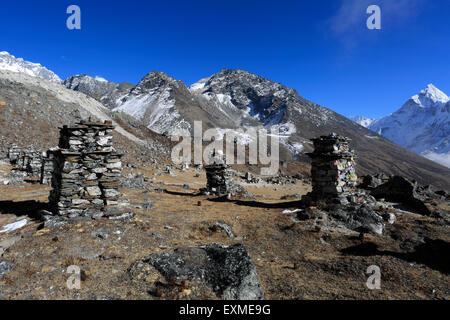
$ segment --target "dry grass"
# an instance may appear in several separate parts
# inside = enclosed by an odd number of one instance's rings
[[[447,298],[450,285],[450,277],[432,266],[403,257],[402,246],[420,233],[425,236],[450,242],[450,237],[443,227],[437,226],[431,218],[418,219],[412,216],[401,216],[393,226],[387,226],[386,236],[361,238],[354,236],[311,230],[310,221],[297,222],[293,220],[295,214],[283,214],[283,209],[296,209],[296,199],[281,199],[285,194],[307,193],[311,186],[304,184],[278,186],[246,185],[247,189],[257,197],[254,201],[250,200],[218,202],[212,197],[194,195],[204,184],[204,174],[199,178],[194,177],[196,171],[176,172],[176,176],[155,175],[155,169],[132,170],[155,179],[155,187],[166,189],[167,193],[153,192],[149,193],[142,190],[121,190],[132,204],[142,204],[149,198],[155,206],[149,211],[134,209],[136,216],[131,223],[118,223],[106,220],[81,222],[39,233],[35,232],[38,225],[32,223],[18,231],[23,237],[3,258],[14,263],[16,267],[0,282],[5,298],[17,299],[19,293],[21,298],[72,299],[79,297],[89,299],[100,295],[121,299],[191,298],[183,294],[186,288],[195,284],[179,283],[177,293],[161,286],[152,296],[138,283],[129,280],[127,270],[136,260],[180,246],[199,245],[215,242],[226,244],[241,242],[246,246],[255,265],[267,298],[272,299],[420,299]],[[85,275],[81,292],[71,292],[64,287],[68,276],[62,272],[70,265],[80,265]],[[382,268],[382,290],[372,291],[365,287],[367,267],[374,263]],[[1,194],[4,199],[8,194],[17,201],[29,198],[29,192],[46,191],[44,186],[28,186]],[[230,225],[237,238],[230,238],[220,232],[213,232],[209,227],[217,221],[222,221]],[[362,244],[376,249],[366,255],[352,254],[343,254],[341,250],[355,250]],[[73,248],[84,248],[97,254],[96,258],[86,259],[74,254]],[[105,241],[91,236],[92,230],[105,229],[109,235]],[[45,266],[54,266],[46,272],[33,272]],[[185,183],[190,184],[190,189],[182,188]],[[203,298],[212,298],[206,292]]]

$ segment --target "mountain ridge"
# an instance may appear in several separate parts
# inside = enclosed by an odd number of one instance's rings
[[[44,67],[38,63],[34,63],[26,61],[22,58],[17,58],[5,51],[0,51],[0,70],[6,70],[21,73],[25,73],[31,76],[38,77],[56,83],[61,84],[62,80],[53,72]]]
[[[112,110],[125,112],[141,120],[151,129],[157,132],[170,135],[178,133],[183,130],[192,131],[193,120],[201,120],[204,128],[225,128],[229,130],[254,127],[279,130],[282,148],[280,152],[281,159],[289,161],[295,166],[294,156],[301,162],[310,162],[304,153],[313,150],[309,139],[334,132],[353,138],[352,147],[356,149],[360,155],[359,159],[358,174],[384,172],[392,174],[399,174],[426,184],[450,185],[450,181],[445,177],[450,175],[449,170],[395,144],[329,109],[302,98],[295,90],[241,69],[228,69],[224,68],[217,73],[202,79],[188,87],[183,82],[172,77],[163,72],[152,71],[124,96]]]
[[[423,184],[433,184],[450,189],[449,170],[407,150],[375,134],[332,110],[302,98],[297,91],[278,83],[241,69],[222,69],[217,73],[201,80],[188,87],[183,82],[172,77],[163,72],[153,71],[144,76],[137,85],[120,85],[85,75],[70,77],[64,82],[65,86],[93,97],[114,114],[126,114],[133,117],[155,132],[164,135],[177,135],[187,131],[192,132],[193,121],[202,121],[203,129],[212,128],[223,128],[230,130],[254,127],[278,130],[281,144],[280,159],[290,163],[289,170],[295,172],[298,164],[309,163],[309,158],[304,154],[312,150],[311,139],[321,135],[337,132],[353,139],[352,146],[359,153],[358,168],[358,175],[382,172],[390,174],[397,174],[417,180]],[[79,85],[83,82],[94,86]]]

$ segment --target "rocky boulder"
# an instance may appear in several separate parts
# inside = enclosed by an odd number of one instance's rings
[[[371,190],[378,187],[379,186],[385,182],[388,178],[389,177],[384,174],[379,174],[375,175],[367,175],[362,177],[362,183],[358,185],[359,188]]]
[[[364,204],[358,208],[354,211],[350,211],[349,218],[347,222],[351,229],[361,232],[366,233],[371,233],[380,235],[384,232],[384,227],[383,218],[374,211],[372,210],[370,206]]]
[[[339,205],[332,208],[328,214],[333,220],[337,221],[349,229],[357,232],[373,234],[379,235],[383,234],[385,226],[383,217],[375,211],[372,208],[369,204],[363,204],[359,206],[350,205],[346,206]],[[385,220],[391,222],[395,217],[393,219],[390,215]]]
[[[170,287],[172,291],[176,291],[176,285],[181,282],[194,284],[184,290],[193,291],[193,298],[197,292],[211,292],[216,296],[210,298],[217,298],[229,300],[259,300],[264,299],[264,294],[254,265],[245,247],[241,244],[226,246],[218,244],[210,244],[205,246],[193,247],[182,247],[159,254],[152,255],[147,259],[134,264],[129,268],[129,273],[132,278],[142,278],[141,274],[150,270],[155,270],[159,274],[147,275],[146,282],[151,282],[151,279],[158,279],[155,284],[156,291],[162,287],[166,290]]]
[[[404,177],[398,176],[393,176],[385,183],[372,190],[371,195],[378,199],[383,198],[389,201],[400,202],[410,206],[416,209],[422,214],[426,215],[430,215],[432,213],[430,211],[424,203],[425,197],[417,192],[418,185],[416,181],[410,181]]]

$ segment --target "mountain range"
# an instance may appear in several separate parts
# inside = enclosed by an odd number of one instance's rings
[[[358,174],[378,173],[397,174],[416,180],[424,184],[433,184],[450,190],[450,170],[398,145],[345,117],[329,109],[302,98],[295,90],[241,69],[224,69],[189,86],[163,72],[153,71],[149,73],[136,85],[126,83],[118,84],[87,75],[77,75],[60,82],[41,69],[37,68],[38,64],[29,64],[30,68],[25,72],[9,61],[8,70],[39,77],[44,91],[61,90],[66,96],[72,92],[85,96],[91,105],[95,99],[105,109],[101,111],[111,117],[115,115],[127,115],[161,136],[181,133],[185,131],[192,131],[194,121],[202,121],[204,128],[222,128],[228,130],[251,127],[266,128],[275,128],[279,130],[282,146],[280,157],[288,162],[295,172],[297,163],[310,163],[305,153],[312,151],[311,138],[334,132],[352,138],[351,144],[358,152]],[[7,93],[10,100],[13,86],[8,87],[8,92],[3,92],[0,83],[0,102]],[[15,77],[17,87],[21,85],[21,77]],[[23,65],[25,61],[16,59],[18,65]],[[51,87],[46,83],[53,82]],[[53,122],[51,118],[47,122]]]
[[[426,157],[445,166],[450,168],[450,98],[431,83],[424,90],[408,99],[400,109],[389,115],[379,119],[368,119],[361,116],[351,118],[361,125],[394,142]]]
[[[39,64],[26,61],[21,58],[17,58],[5,51],[1,51],[0,54],[0,70],[6,70],[16,72],[24,73],[33,76],[42,78],[55,83],[62,83],[62,81],[55,73],[51,71]]]

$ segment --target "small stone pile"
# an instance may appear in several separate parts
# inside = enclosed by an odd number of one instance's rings
[[[390,204],[376,200],[374,192],[382,188],[384,184],[372,190],[371,194],[366,190],[358,189],[355,168],[355,152],[348,147],[350,139],[333,133],[327,136],[322,136],[316,139],[312,139],[315,148],[314,152],[307,154],[312,160],[312,191],[300,199],[305,208],[299,211],[297,218],[301,220],[314,220],[314,227],[318,230],[331,230],[345,233],[349,230],[354,232],[382,235],[385,229],[385,223],[393,224],[397,217],[390,211],[394,209]],[[380,190],[380,196],[390,188]],[[379,182],[370,180],[370,184]],[[405,182],[399,184],[406,186]]]
[[[53,189],[49,197],[53,213],[71,218],[79,216],[86,216],[96,219],[103,216],[113,219],[129,218],[133,214],[125,212],[126,201],[121,201],[119,189],[122,168],[121,159],[123,155],[116,152],[112,146],[112,131],[114,127],[110,121],[100,122],[82,121],[72,127],[64,126],[60,129],[59,149],[54,152],[54,170],[52,180]]]
[[[307,154],[312,160],[312,167],[311,171],[313,192],[309,195],[316,199],[330,199],[344,197],[350,195],[356,185],[357,179],[355,168],[355,152],[348,147],[350,139],[333,133],[327,136],[322,136],[313,140],[315,151]]]

